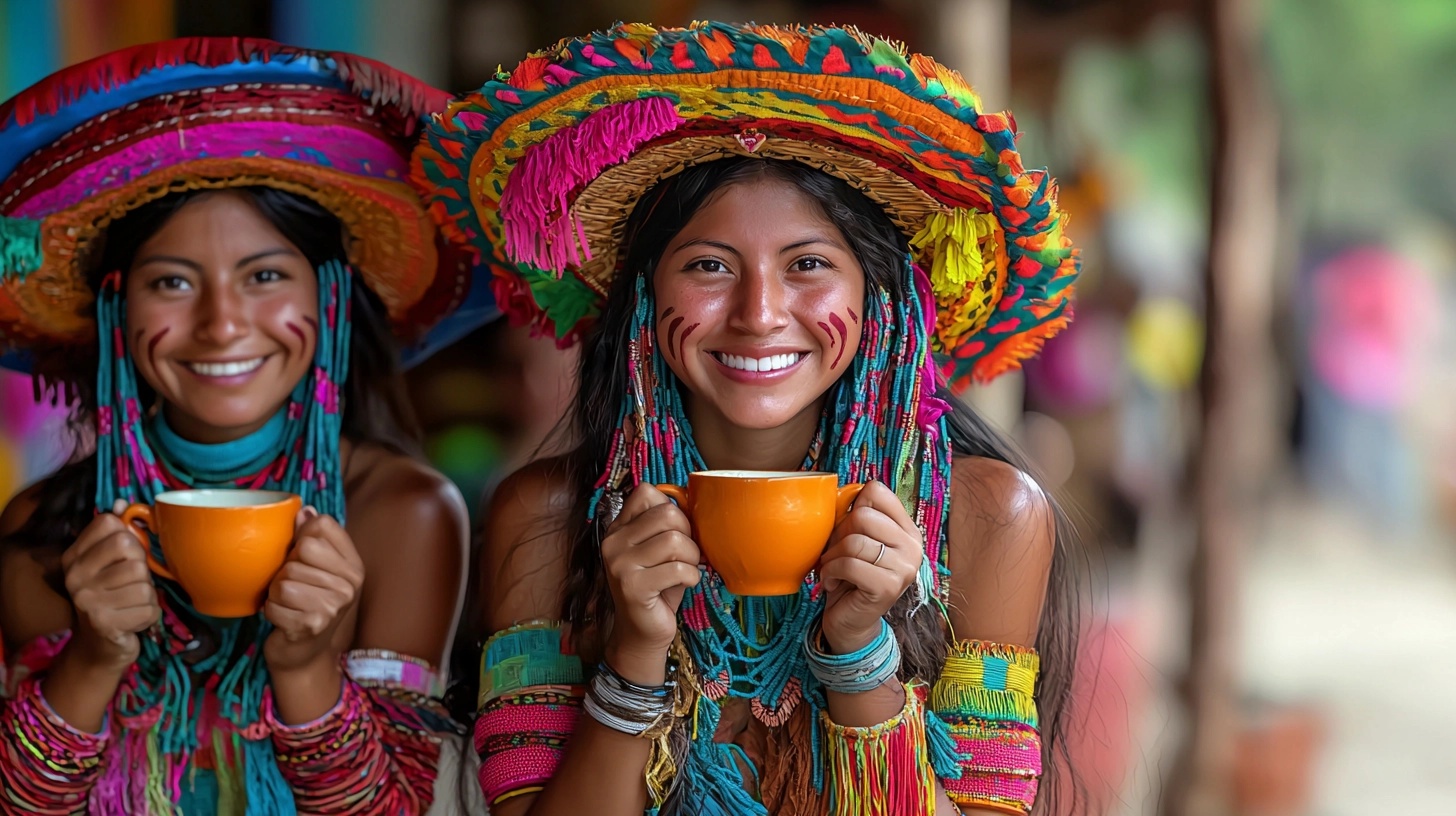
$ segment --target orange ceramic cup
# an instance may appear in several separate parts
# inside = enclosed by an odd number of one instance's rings
[[[795,594],[817,563],[838,520],[842,519],[864,485],[839,486],[836,474],[818,473],[742,471],[703,471],[690,474],[688,488],[662,484],[656,487],[675,500],[692,522],[693,535],[709,564],[721,575],[728,591],[740,596],[773,596]]]
[[[143,543],[151,571],[182,585],[198,612],[212,617],[231,618],[252,616],[262,608],[267,588],[284,563],[294,536],[295,518],[301,507],[301,497],[287,492],[232,489],[200,489],[165,492],[156,497],[154,506],[131,504],[121,518]],[[159,563],[152,555],[146,532],[136,525],[139,520],[158,536],[166,564]]]

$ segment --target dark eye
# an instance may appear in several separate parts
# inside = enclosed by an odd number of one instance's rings
[[[715,273],[727,271],[726,266],[720,261],[715,259],[708,258],[695,261],[689,265],[688,269],[692,269],[711,273]]]
[[[255,282],[264,283],[276,282],[284,280],[287,278],[286,274],[279,270],[272,268],[260,270],[253,275]]]
[[[186,278],[176,275],[164,275],[154,279],[150,284],[153,289],[165,291],[182,291],[190,288],[190,283]]]
[[[823,268],[830,268],[830,264],[823,258],[816,256],[807,256],[794,261],[793,268],[797,271],[811,271]]]

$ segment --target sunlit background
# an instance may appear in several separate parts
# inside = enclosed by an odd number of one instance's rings
[[[1073,763],[1087,795],[1082,813],[1263,816],[1456,813],[1456,535],[1456,366],[1451,366],[1456,233],[1456,3],[1451,0],[874,0],[749,2],[674,0],[0,0],[0,96],[6,97],[64,65],[138,42],[184,35],[249,35],[373,56],[455,92],[469,89],[531,50],[623,18],[672,25],[699,19],[852,23],[931,53],[964,72],[991,108],[1015,111],[1026,165],[1053,168],[1084,259],[1076,322],[1023,374],[966,396],[1017,438],[1082,522],[1089,586]],[[429,432],[429,456],[474,499],[536,451],[571,396],[572,355],[498,322],[411,372],[412,395]],[[33,401],[29,378],[0,372],[0,498],[43,476],[68,454],[57,445],[65,416]]]

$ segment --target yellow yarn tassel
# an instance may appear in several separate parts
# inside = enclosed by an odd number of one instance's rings
[[[992,215],[964,208],[935,212],[928,217],[923,227],[912,239],[910,244],[923,257],[927,248],[931,256],[931,266],[929,273],[932,289],[937,296],[954,295],[985,278],[987,261],[994,263],[994,246],[989,243],[994,239],[996,220]]]
[[[1012,720],[1034,727],[1038,726],[1038,714],[1034,694],[1039,671],[1039,656],[1035,650],[1014,645],[968,640],[955,642],[931,694],[931,709],[942,714],[951,712],[991,720]]]
[[[677,776],[678,770],[671,749],[671,727],[654,739],[645,774],[645,781],[653,811],[664,804]],[[672,716],[674,724],[691,713],[696,718],[697,703],[702,691],[697,682],[695,665],[679,633],[670,651],[670,655],[678,664],[677,678],[678,682],[675,690]]]
[[[913,681],[905,685],[906,704],[900,713],[884,723],[868,727],[844,727],[831,722],[827,710],[820,713],[826,729],[825,740],[829,795],[828,816],[892,816],[929,813],[935,800],[935,776],[932,772],[922,703],[918,693],[924,686]]]

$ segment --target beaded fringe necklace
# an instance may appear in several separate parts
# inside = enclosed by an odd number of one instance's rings
[[[924,536],[925,553],[914,591],[919,595],[909,614],[927,604],[942,605],[948,571],[944,546],[952,450],[942,414],[949,408],[935,397],[936,370],[927,339],[936,317],[928,280],[907,256],[902,266],[901,297],[898,304],[889,291],[875,287],[866,297],[862,340],[849,372],[833,389],[803,468],[837,473],[842,484],[881,480],[898,494]],[[801,637],[824,607],[812,573],[796,595],[766,598],[734,596],[709,569],[700,585],[687,591],[679,611],[683,639],[702,687],[690,715],[676,726],[691,730],[686,757],[670,764],[679,767],[674,783],[680,812],[706,816],[768,813],[744,788],[732,747],[714,742],[723,698],[748,699],[753,715],[768,726],[783,726],[801,704],[807,704],[814,791],[823,792],[825,775],[819,714],[827,705],[823,690],[809,671],[800,651]],[[622,404],[605,474],[600,478],[589,511],[593,520],[604,496],[625,492],[641,482],[685,485],[690,472],[707,469],[693,439],[677,380],[655,345],[655,303],[646,274],[638,274],[629,355],[630,389]]]
[[[269,736],[261,721],[262,699],[270,678],[261,652],[271,627],[261,614],[241,619],[215,619],[199,615],[176,583],[158,580],[163,619],[160,629],[143,635],[141,656],[119,690],[113,710],[117,738],[90,798],[90,812],[106,816],[175,814],[185,778],[201,748],[210,748],[218,779],[218,814],[268,816],[295,813],[292,793],[279,772]],[[169,450],[149,425],[139,401],[136,371],[126,345],[125,305],[120,272],[104,279],[96,306],[101,358],[97,376],[97,512],[110,512],[115,501],[151,503],[166,490],[200,486],[282,490],[299,494],[304,503],[343,522],[346,515],[338,453],[342,424],[341,388],[348,375],[352,271],[333,260],[317,269],[320,317],[312,372],[297,384],[286,406],[281,443],[259,468],[255,461],[243,472],[208,472],[208,463],[187,462],[184,452]],[[197,660],[192,654],[204,632],[214,639],[214,651]],[[154,538],[152,552],[162,558]]]

